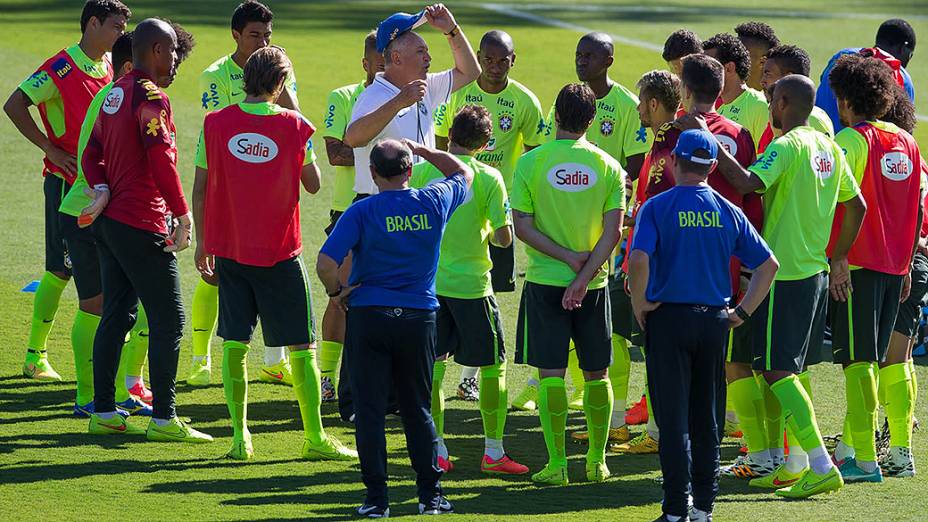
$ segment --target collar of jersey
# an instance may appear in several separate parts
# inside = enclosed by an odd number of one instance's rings
[[[375,79],[372,85],[375,83],[380,85],[389,90],[393,94],[399,93],[401,89],[396,86],[389,81],[385,77],[383,72],[379,72],[375,74]]]
[[[81,48],[79,44],[75,44],[66,50],[67,53],[84,73],[90,74],[87,67],[92,68],[99,76],[92,74],[90,75],[97,77],[102,77],[106,75],[107,70],[105,60],[95,61],[88,57]]]

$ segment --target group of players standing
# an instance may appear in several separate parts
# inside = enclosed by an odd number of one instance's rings
[[[502,30],[485,33],[476,54],[453,43],[462,34],[448,11],[432,7],[427,18],[451,39],[458,75],[429,75],[394,87],[397,104],[424,114],[438,142],[475,172],[471,192],[447,225],[438,263],[438,357],[433,368],[431,410],[437,433],[436,465],[447,473],[453,467],[443,440],[443,382],[448,354],[465,366],[479,367],[479,400],[486,441],[481,471],[521,475],[529,470],[508,456],[502,444],[508,402],[505,353],[495,292],[515,290],[513,229],[530,257],[518,320],[515,361],[539,368],[516,405],[539,412],[550,462],[532,480],[549,484],[568,483],[565,435],[568,408],[583,408],[589,429],[572,436],[589,444],[585,476],[594,482],[609,478],[605,450],[662,453],[666,520],[709,518],[717,486],[722,417],[715,418],[714,477],[692,471],[678,459],[694,421],[679,409],[680,389],[649,378],[649,428],[633,440],[624,421],[632,341],[649,350],[675,342],[647,329],[647,316],[657,308],[641,253],[656,254],[628,236],[621,266],[609,270],[625,222],[629,236],[644,203],[673,188],[677,143],[685,129],[708,129],[721,144],[707,183],[748,216],[780,264],[767,297],[733,308],[725,369],[730,419],[743,434],[747,453],[721,471],[792,498],[835,490],[845,482],[915,474],[910,442],[917,384],[911,354],[921,305],[928,290],[928,261],[920,242],[923,163],[911,134],[915,121],[910,82],[904,68],[915,47],[914,31],[901,19],[882,24],[874,48],[839,52],[823,74],[817,102],[806,51],[779,42],[770,27],[753,21],[702,42],[689,30],[670,35],[663,56],[672,71],[647,71],[637,83],[638,95],[608,78],[615,52],[608,34],[588,33],[576,45],[577,84],[566,85],[546,116],[533,92],[508,76],[516,57],[514,41]],[[184,322],[175,252],[189,246],[192,223],[196,222],[198,283],[193,303],[194,363],[188,383],[202,386],[211,380],[209,345],[217,319],[223,343],[223,383],[234,429],[230,458],[249,459],[254,453],[247,425],[247,351],[259,315],[267,346],[260,378],[294,385],[305,429],[304,458],[348,460],[358,457],[323,430],[319,403],[350,391],[338,385],[338,367],[345,336],[345,305],[351,303],[350,261],[343,262],[323,320],[318,356],[307,274],[300,258],[299,189],[318,192],[320,175],[311,139],[315,129],[299,112],[293,68],[282,49],[270,46],[272,13],[260,3],[246,0],[232,15],[236,51],[215,62],[201,75],[202,105],[208,113],[198,148],[191,213],[177,177],[173,121],[166,89],[194,44],[190,34],[167,20],[147,19],[125,34],[130,11],[117,0],[89,0],[83,9],[81,42],[51,57],[13,93],[4,108],[19,130],[45,152],[46,272],[38,288],[24,373],[33,379],[59,380],[44,351],[62,290],[73,275],[81,303],[71,332],[78,386],[74,414],[90,418],[90,433],[146,433],[126,420],[129,415],[150,415],[149,440],[210,441],[174,413],[174,383]],[[390,68],[409,67],[409,54],[422,52],[394,34],[386,40],[375,30],[364,40],[364,82],[335,89],[329,97],[323,132],[328,160],[335,170],[330,233],[353,202],[372,192],[366,158],[357,160],[386,126],[359,141],[357,123],[378,110],[357,110],[358,98]],[[829,458],[814,417],[807,367],[819,361],[828,308],[835,361],[845,366],[847,411],[842,440]],[[878,405],[885,407],[891,439],[888,455],[877,463],[874,435]],[[732,261],[730,296],[744,297],[752,270]],[[410,186],[423,188],[444,175],[424,162],[410,172]],[[398,217],[385,226],[410,233],[427,225]],[[150,357],[151,392],[141,379],[146,352]],[[46,133],[31,120],[29,105],[38,105]],[[680,227],[713,227],[695,214]],[[578,395],[569,400],[564,376],[569,372]],[[468,52],[480,68],[461,66]],[[260,196],[250,178],[263,175]],[[685,505],[691,481],[695,505]]]

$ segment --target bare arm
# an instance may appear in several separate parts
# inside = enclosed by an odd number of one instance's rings
[[[214,274],[214,257],[206,253],[204,245],[204,229],[205,225],[204,216],[204,210],[208,173],[207,169],[200,167],[196,167],[194,184],[192,192],[192,210],[196,243],[195,252],[195,264],[198,271],[202,274],[208,276]]]
[[[754,270],[749,283],[745,294],[739,304],[750,316],[760,305],[769,291],[780,264],[772,254],[767,260]]]
[[[502,248],[507,248],[512,244],[513,234],[512,225],[506,225],[495,230],[490,242],[495,246]]]
[[[38,148],[43,151],[51,162],[61,168],[65,173],[73,178],[77,172],[77,161],[75,157],[52,144],[48,137],[41,131],[30,113],[29,108],[32,104],[31,99],[18,87],[10,96],[4,105],[4,111],[20,133]]]
[[[425,80],[414,80],[403,87],[396,96],[373,111],[350,124],[346,130],[343,140],[344,144],[353,148],[364,147],[382,131],[397,114],[401,110],[418,102],[425,96],[427,83]]]
[[[316,272],[327,294],[335,292],[341,284],[338,275],[339,264],[333,259],[324,253],[320,252],[317,257]]]
[[[447,152],[426,147],[412,141],[404,139],[403,142],[409,147],[413,154],[419,156],[433,165],[446,177],[459,173],[463,174],[465,178],[468,191],[473,183],[474,173],[470,168],[455,156]]]
[[[753,193],[766,187],[761,179],[748,170],[742,167],[726,148],[720,144],[717,157],[718,163],[717,169],[730,184],[741,194]],[[709,132],[705,119],[701,116],[693,114],[688,114],[674,121],[674,126],[681,130],[700,129]]]
[[[661,304],[649,302],[646,297],[646,292],[649,280],[649,255],[641,250],[633,250],[629,256],[629,268],[628,281],[631,294],[632,303],[634,314],[641,328],[645,330],[647,313],[657,308]]]
[[[639,175],[645,159],[645,153],[628,156],[626,159],[626,170],[629,180],[633,181],[637,179]]]
[[[277,104],[285,108],[298,111],[299,113],[299,106],[298,101],[295,96],[292,96],[290,91],[286,88],[284,88],[279,95],[277,100]]]
[[[442,4],[436,4],[426,8],[426,16],[430,25],[439,30],[448,37],[455,64],[453,71],[452,92],[456,91],[477,79],[482,71],[475,54],[463,32],[457,24],[451,12]]]
[[[301,182],[305,190],[311,194],[315,194],[320,190],[321,184],[321,178],[319,169],[315,162],[303,166],[301,172]]]
[[[601,269],[603,265],[612,254],[621,237],[622,220],[624,211],[620,209],[614,209],[603,215],[603,232],[583,266],[566,290],[562,298],[562,307],[568,310],[579,308],[586,295],[589,283]]]
[[[436,149],[447,151],[449,143],[449,137],[439,136],[435,135],[436,143]]]
[[[866,212],[866,204],[861,194],[859,194],[850,200],[840,203],[844,207],[845,212],[837,240],[831,254],[830,265],[829,287],[832,297],[837,301],[845,302],[849,296],[852,289],[850,278],[850,271],[847,256],[858,235]]]
[[[354,166],[354,158],[353,149],[342,141],[334,137],[326,136],[324,139],[325,143],[325,147],[329,163],[333,166],[345,166],[347,167]]]

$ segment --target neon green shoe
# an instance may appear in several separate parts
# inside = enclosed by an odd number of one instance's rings
[[[749,486],[770,489],[779,489],[789,487],[798,482],[809,470],[808,466],[796,473],[793,473],[788,470],[785,464],[781,464],[771,474],[761,477],[749,480]]]
[[[580,411],[584,411],[583,399],[584,391],[582,386],[575,389],[572,395],[569,400],[568,407],[569,410]]]
[[[537,408],[537,385],[528,385],[512,400],[512,408],[516,410],[525,411],[535,411]]]
[[[836,467],[832,466],[828,473],[822,475],[818,474],[811,470],[804,475],[801,479],[789,487],[776,490],[775,493],[779,497],[800,499],[810,497],[817,494],[821,494],[836,491],[840,489],[844,486],[844,482],[840,473]]]
[[[586,464],[586,472],[587,480],[591,482],[605,482],[611,475],[611,473],[605,462],[595,462]]]
[[[208,361],[204,360],[201,362],[194,362],[190,373],[186,380],[186,384],[193,386],[208,386],[211,382],[211,370]]]
[[[244,461],[250,460],[254,457],[254,452],[250,433],[246,430],[241,437],[233,437],[231,448],[226,454],[226,458]]]
[[[175,416],[164,426],[160,426],[153,420],[149,422],[147,433],[147,438],[149,441],[162,442],[208,443],[213,441],[213,437],[207,434],[197,431]]]
[[[293,382],[290,363],[286,358],[276,364],[269,366],[263,366],[259,374],[259,380],[264,382],[273,383],[279,383],[292,386]]]
[[[328,436],[319,444],[314,444],[310,441],[304,438],[301,454],[303,459],[312,461],[323,460],[346,461],[356,461],[358,458],[358,452],[346,447],[339,441],[333,437]]]
[[[145,435],[145,430],[130,423],[121,415],[117,414],[109,419],[104,419],[95,414],[92,414],[89,421],[88,432],[94,435]]]
[[[540,471],[532,475],[532,481],[539,484],[549,485],[564,486],[568,485],[569,483],[567,468],[566,464],[562,465],[554,465],[548,464]]]
[[[23,367],[23,375],[30,379],[43,382],[58,382],[62,381],[62,377],[52,368],[47,358],[43,357],[32,362],[28,356]]]

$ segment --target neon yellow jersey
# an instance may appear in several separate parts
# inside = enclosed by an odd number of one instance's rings
[[[512,208],[517,211],[533,215],[535,227],[557,244],[577,252],[591,251],[603,233],[603,215],[612,210],[625,208],[625,172],[615,158],[585,140],[555,140],[526,153],[519,160],[515,171],[513,191],[511,195]],[[534,283],[562,287],[568,287],[576,275],[568,265],[526,245],[528,260],[526,280]],[[607,286],[608,261],[588,285],[591,290]]]
[[[844,153],[834,140],[809,126],[802,126],[791,130],[771,143],[760,158],[748,169],[762,180],[765,188],[757,192],[763,193],[765,218],[762,235],[778,259],[780,266],[776,276],[776,280],[796,280],[808,278],[829,268],[825,252],[830,236],[837,204],[854,198],[860,191]]]
[[[324,124],[323,137],[330,137],[342,140],[346,131],[356,99],[365,88],[364,82],[356,84],[349,85],[333,90],[329,95],[327,101],[327,109]],[[355,179],[355,167],[341,166],[333,166],[334,172],[334,185],[331,209],[337,211],[345,211],[352,202],[355,196],[353,187]]]
[[[536,146],[542,143],[545,129],[545,123],[540,103],[535,95],[523,85],[510,79],[505,89],[496,94],[485,93],[475,80],[452,94],[449,103],[440,107],[434,114],[436,136],[447,137],[455,115],[465,105],[478,105],[486,108],[490,113],[493,123],[493,134],[485,150],[474,155],[477,160],[499,170],[502,174],[507,188],[511,188],[515,164],[524,151],[524,145]]]
[[[441,243],[436,283],[436,293],[440,296],[464,299],[477,299],[493,294],[490,273],[492,265],[489,255],[489,239],[496,229],[512,224],[507,193],[501,173],[496,169],[484,164],[469,156],[457,155],[460,159],[472,169],[475,176],[472,186],[464,200],[448,221]],[[427,161],[414,166],[410,186],[421,189],[433,182],[445,179],[444,175]]]
[[[817,106],[814,106],[808,118],[809,126],[823,133],[834,139],[835,135],[833,124],[830,118],[824,110]]]
[[[639,154],[646,154],[650,149],[653,138],[647,128],[641,125],[637,109],[639,101],[636,95],[620,84],[614,83],[608,94],[596,102],[596,114],[592,123],[586,134],[587,140],[612,156],[624,167],[627,163],[627,157]],[[555,109],[553,105],[548,114],[545,135],[547,141],[554,140],[556,135]]]
[[[232,55],[228,55],[219,59],[206,68],[200,75],[199,84],[201,95],[201,105],[203,109],[210,112],[224,108],[230,105],[242,102],[246,97],[243,85],[243,69],[232,59]],[[286,80],[285,87],[293,100],[297,99],[297,89],[295,75],[291,74]]]
[[[77,217],[81,211],[92,203],[92,199],[84,193],[84,189],[89,187],[83,172],[81,159],[100,111],[101,107],[114,84],[111,82],[100,90],[92,100],[80,129],[76,159],[77,159],[77,175],[75,180],[68,192],[62,200],[59,211],[65,214]]]
[[[763,93],[754,89],[748,88],[730,103],[721,105],[718,109],[718,113],[748,129],[754,142],[756,151],[769,120],[769,113],[768,104]]]
[[[64,108],[59,90],[46,72],[39,70],[19,84],[18,88],[25,94],[34,105],[45,104],[46,116],[57,138],[65,133]],[[67,53],[78,67],[93,78],[102,78],[109,74],[107,60],[94,61],[85,54],[77,43],[66,49]]]

